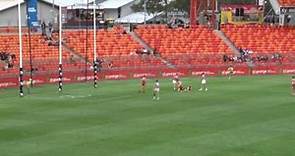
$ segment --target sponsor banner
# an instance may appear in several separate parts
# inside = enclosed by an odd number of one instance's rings
[[[28,0],[27,3],[27,9],[28,19],[28,23],[29,23],[31,27],[35,27],[39,26],[37,12],[37,0]]]
[[[286,66],[282,67],[282,73],[285,74],[295,74],[295,66]]]
[[[147,72],[136,72],[132,74],[131,78],[142,78],[144,76],[151,78],[153,78],[157,77],[158,74],[157,73]]]
[[[94,75],[88,76],[84,76],[86,75],[82,76],[79,76],[75,78],[77,79],[73,78],[73,79],[77,81],[83,81],[90,80],[94,80]]]
[[[204,70],[200,70],[202,71],[192,71],[192,75],[195,76],[199,76],[203,74],[204,73],[207,75],[216,75],[218,74],[214,71]]]
[[[295,68],[293,69],[283,69],[282,72],[284,74],[295,74]]]
[[[220,70],[220,68],[213,67],[211,68],[204,68],[196,69],[192,69],[191,74],[191,75],[195,76],[199,76],[203,74],[204,73],[207,75],[212,75],[210,76],[218,75]]]
[[[18,78],[3,78],[5,79],[0,79],[0,88],[7,88],[14,87],[18,86]]]
[[[38,76],[39,77],[34,77],[33,80],[33,84],[37,86],[48,83],[48,81],[44,75],[44,77]],[[28,78],[24,80],[26,81],[24,82],[28,82],[29,78]]]
[[[234,67],[234,69],[233,74],[236,75],[245,75],[249,74],[249,69],[246,67]],[[221,75],[225,76],[225,75],[229,74],[229,71],[226,69],[225,69],[221,71]]]
[[[280,72],[279,68],[277,67],[261,66],[256,68],[255,67],[252,71],[252,74],[255,75],[260,75],[275,74],[279,74]]]
[[[104,75],[104,79],[109,80],[116,80],[127,79],[128,78],[128,74],[123,74],[117,73],[119,74],[108,74]]]
[[[182,68],[180,69],[170,69],[166,68],[162,69],[147,69],[121,70],[103,71],[98,73],[98,80],[121,80],[130,78],[133,79],[137,79],[146,76],[152,78],[158,77],[169,78],[176,76],[176,75],[181,76],[200,76],[203,72],[210,76],[223,75],[227,75],[227,67],[223,66],[219,67],[195,68],[190,70]],[[282,73],[285,74],[295,74],[295,66],[285,66],[281,67],[269,66],[257,66],[252,70],[252,74],[255,75],[278,74]],[[94,80],[93,72],[88,72],[87,77],[84,73],[78,72],[73,72],[71,73],[65,73],[63,78],[63,82],[68,83],[75,82],[79,82],[87,80]],[[45,74],[43,75],[38,75],[34,76],[34,83],[37,85],[52,83],[58,83],[59,79],[57,74]],[[0,78],[0,88],[18,87],[18,77],[12,77],[10,78]],[[246,66],[238,66],[234,68],[234,75],[246,75],[250,74],[250,69]],[[29,77],[25,75],[24,80],[28,81]]]
[[[104,72],[98,73],[102,75],[102,79],[109,80],[118,80],[127,79],[129,78],[129,74],[131,74],[127,71],[106,71]]]
[[[49,78],[49,83],[58,83],[59,82],[59,78]],[[62,81],[63,79],[63,82],[70,82],[74,80],[72,77],[63,77]]]
[[[188,70],[186,69],[175,70],[173,69],[174,70],[169,69],[165,69],[161,72],[161,76],[164,78],[171,77],[173,77],[177,75],[181,77],[184,76],[188,76],[190,75]]]
[[[233,75],[247,75],[248,73],[248,71],[242,70],[234,70],[233,73]],[[229,74],[229,71],[225,70],[224,69],[221,73],[221,75],[223,75],[224,76]]]
[[[6,81],[8,82],[0,82],[0,88],[7,88],[11,87],[15,87],[19,84],[16,82],[14,82],[10,81],[12,82]]]

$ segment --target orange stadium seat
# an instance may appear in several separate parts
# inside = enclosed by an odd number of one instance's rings
[[[276,53],[274,52],[283,53],[295,53],[295,49],[294,45],[295,41],[295,28],[293,27],[280,27],[264,25],[225,25],[222,29],[229,38],[235,43],[237,47],[254,51],[254,53]]]
[[[162,64],[157,58],[153,57],[149,57],[148,61],[144,58],[137,56],[132,56],[132,54],[135,54],[137,50],[141,50],[144,48],[132,39],[129,35],[125,33],[123,28],[119,27],[115,27],[107,31],[103,29],[97,31],[97,53],[98,57],[106,60],[106,62],[113,62],[113,67],[132,67],[137,66],[139,67],[151,65],[154,61],[158,64]],[[88,42],[86,43],[86,30],[79,30],[77,31],[65,31],[64,35],[65,35],[67,39],[66,44],[71,48],[83,56],[86,56],[86,49],[87,51],[87,57],[89,60],[93,60],[94,40],[93,35],[93,31],[89,30],[87,37]],[[130,62],[130,64],[126,63],[126,60]]]
[[[225,45],[226,44],[214,34],[213,31],[206,27],[202,26],[197,26],[193,28],[181,28],[171,29],[166,26],[162,25],[150,26],[141,26],[136,29],[136,33],[152,47],[164,57],[171,61],[172,63],[181,65],[184,64],[201,64],[204,58],[203,56],[210,58],[210,59],[218,55],[218,59],[221,60],[221,56],[225,54],[231,54],[229,47]],[[215,64],[221,64],[221,61],[206,61],[206,63]],[[186,57],[191,57],[194,61],[189,61]]]
[[[295,0],[279,0],[280,5],[286,7],[294,7],[295,5]]]
[[[54,67],[55,73],[57,69],[58,59],[58,47],[52,46],[48,46],[41,34],[35,33],[31,35],[31,42],[32,46],[31,51],[33,64],[34,68],[38,68],[38,71],[48,71],[48,69],[50,69]],[[17,73],[18,64],[19,58],[19,41],[18,34],[7,34],[3,33],[5,34],[0,34],[0,51],[9,52],[7,53],[14,54],[16,57],[15,67],[5,72],[10,73]],[[29,39],[27,34],[24,34],[22,38],[23,40],[23,58],[24,66],[25,70],[29,70],[29,62],[30,57],[29,46]],[[68,60],[70,55],[67,53],[63,53],[63,59]],[[52,63],[55,62],[57,63]]]

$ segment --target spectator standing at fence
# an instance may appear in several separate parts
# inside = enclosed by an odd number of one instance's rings
[[[45,22],[42,22],[41,26],[42,36],[46,36],[46,26]]]
[[[51,22],[50,23],[49,21],[48,26],[49,33],[52,33],[53,29],[53,26]]]

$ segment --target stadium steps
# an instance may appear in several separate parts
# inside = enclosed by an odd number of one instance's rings
[[[84,57],[79,53],[72,49],[67,45],[64,43],[62,44],[63,48],[64,49],[68,52],[75,57],[80,59],[84,64],[86,60],[89,65],[90,64],[92,63],[90,62],[88,62],[90,61],[85,59],[85,57]]]
[[[240,56],[240,54],[239,50],[236,46],[225,34],[225,33],[219,30],[215,30],[213,31],[215,35],[221,39],[231,50],[234,54],[236,56]],[[251,62],[247,62],[247,65],[250,67],[254,67],[254,64]]]
[[[154,49],[150,46],[141,38],[140,37],[136,32],[132,31],[127,33],[137,42],[146,49],[152,52],[153,55],[160,60],[161,60],[161,62],[165,64],[170,68],[175,68],[175,65],[174,65],[167,60],[161,57],[160,55],[154,54]]]
[[[82,61],[81,62],[85,63],[85,59],[86,60],[84,56],[82,56],[82,55],[71,48],[65,43],[63,41],[62,46],[62,48],[71,55],[72,55],[76,58],[78,58]],[[56,42],[58,42],[58,37],[57,35],[59,34],[53,34],[53,35],[52,39]],[[91,62],[88,61],[86,62],[91,64]]]

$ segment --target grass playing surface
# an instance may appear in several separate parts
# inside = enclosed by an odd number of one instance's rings
[[[160,80],[161,86],[160,101],[153,101],[151,90],[153,81],[149,80],[147,94],[138,94],[139,82],[135,80],[125,81],[106,81],[101,83],[99,88],[93,89],[90,84],[73,84],[64,86],[64,92],[61,96],[56,92],[57,87],[52,85],[34,88],[31,95],[21,98],[17,97],[17,89],[0,90],[0,156],[290,156],[295,155],[295,97],[290,96],[290,76],[259,76],[255,77],[235,77],[229,81],[225,77],[209,78],[209,92],[198,92],[199,80],[187,78],[183,80],[184,84],[193,84],[193,93],[173,93],[171,80]]]

